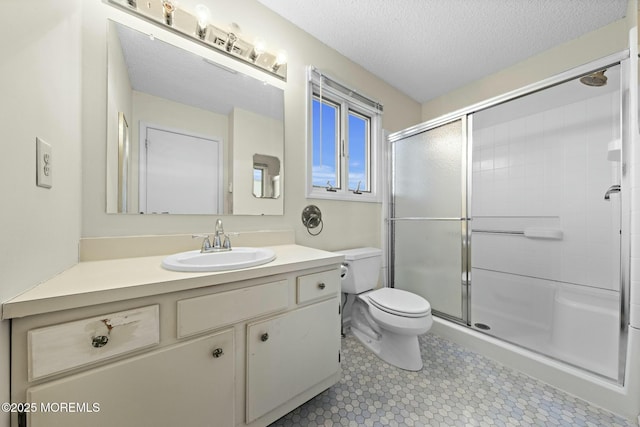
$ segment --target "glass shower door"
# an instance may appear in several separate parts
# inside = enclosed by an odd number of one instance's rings
[[[468,285],[467,236],[467,213],[466,190],[467,174],[466,117],[451,122],[404,136],[392,142],[392,199],[390,217],[391,265],[390,272],[391,286],[418,294],[430,302],[432,310],[443,316],[466,322],[467,318],[466,290]]]
[[[596,87],[584,84],[577,78],[474,113],[469,131],[473,135],[472,173],[473,195],[471,208],[473,249],[470,264],[472,277],[470,305],[470,324],[489,335],[614,380],[622,380],[619,362],[624,353],[624,336],[620,333],[626,322],[621,317],[623,298],[622,235],[624,227],[621,212],[625,193],[621,192],[622,178],[622,114],[621,66],[615,65],[606,69],[607,85]]]

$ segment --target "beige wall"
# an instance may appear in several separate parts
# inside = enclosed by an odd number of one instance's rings
[[[385,107],[383,126],[390,131],[397,131],[420,121],[420,105],[265,8],[255,0],[219,0],[206,2],[216,13],[215,21],[221,24],[237,22],[246,34],[262,36],[273,48],[284,49],[288,55],[288,81],[284,85],[285,93],[284,216],[229,216],[224,218],[226,231],[295,228],[297,243],[330,250],[363,245],[380,246],[381,204],[335,202],[305,199],[305,188],[306,92],[305,66],[312,64],[382,102]],[[128,25],[137,23],[133,17],[99,1],[85,2],[85,29],[83,91],[84,95],[83,136],[83,179],[85,183],[82,204],[82,233],[83,237],[126,235],[184,233],[213,231],[216,216],[173,216],[105,215],[105,82],[106,17],[112,17]],[[324,217],[324,230],[318,238],[309,236],[301,223],[300,215],[303,208],[312,202],[322,209]]]
[[[81,170],[80,166],[81,136],[80,48],[81,0],[37,1],[8,0],[2,2],[3,23],[0,27],[0,78],[2,138],[3,154],[0,158],[0,193],[3,199],[0,220],[0,301],[4,301],[49,278],[77,262],[80,225]],[[53,186],[50,190],[35,186],[35,137],[41,138],[52,145]],[[0,401],[9,402],[9,327],[7,321],[0,323]],[[9,426],[8,414],[1,413],[0,426]]]
[[[260,154],[272,156],[282,160],[283,156],[282,136],[282,121],[257,114],[253,112],[236,108],[232,113],[233,141],[233,183],[233,213],[259,213],[267,215],[283,212],[282,198],[257,198],[253,196],[253,154]],[[287,177],[282,175],[285,182]]]

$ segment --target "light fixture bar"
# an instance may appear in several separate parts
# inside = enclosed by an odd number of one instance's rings
[[[108,0],[109,3],[137,16],[198,43],[202,44],[219,52],[257,68],[284,81],[287,79],[287,71],[286,54],[282,51],[276,54],[271,53],[265,50],[264,42],[260,39],[253,44],[242,39],[235,31],[226,31],[209,23],[210,11],[203,5],[197,5],[194,14],[178,7],[175,0],[146,0],[142,1],[130,0]]]

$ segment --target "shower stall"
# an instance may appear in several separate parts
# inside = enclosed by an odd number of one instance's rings
[[[389,238],[389,284],[418,294],[427,299],[438,316],[616,382],[623,380],[627,316],[627,293],[628,225],[622,221],[627,178],[623,168],[625,69],[623,57],[605,59],[461,111],[390,135],[391,189],[388,220]]]

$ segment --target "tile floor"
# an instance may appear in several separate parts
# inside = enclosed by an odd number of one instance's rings
[[[308,426],[373,426],[377,427],[434,426],[444,427],[467,426],[636,426],[631,421],[615,415],[475,353],[443,338],[430,334],[420,338],[424,362],[423,371],[415,373],[401,370],[383,362],[361,345],[353,335],[349,334],[342,342],[342,380],[337,384],[274,423],[269,427]]]

